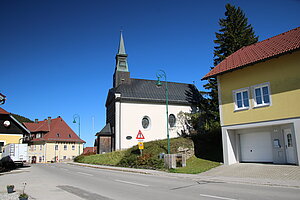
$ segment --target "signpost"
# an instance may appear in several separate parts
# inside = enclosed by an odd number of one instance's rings
[[[138,141],[138,148],[139,146],[141,157],[142,155],[142,151],[144,148],[144,143],[143,142],[145,138],[141,131],[139,130],[138,134],[137,134],[136,138]]]
[[[138,145],[140,150],[144,149],[144,143],[142,142],[138,142]]]

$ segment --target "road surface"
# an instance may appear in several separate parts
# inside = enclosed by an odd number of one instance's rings
[[[30,167],[14,171],[11,173],[0,176],[0,192],[4,193],[8,184],[14,184],[17,190],[22,190],[22,183],[27,182],[25,192],[29,194],[31,199],[44,200],[48,199],[59,200],[77,200],[81,199],[90,200],[157,200],[161,199],[168,200],[250,200],[268,199],[277,200],[300,199],[300,189],[294,188],[265,186],[216,182],[199,181],[185,178],[181,178],[142,174],[136,173],[116,171],[86,167],[61,163],[54,164],[37,164]]]

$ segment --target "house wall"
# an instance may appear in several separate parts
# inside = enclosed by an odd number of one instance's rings
[[[137,141],[136,137],[140,129],[141,130],[145,138],[144,142],[146,142],[154,140],[165,139],[167,138],[166,127],[166,104],[156,104],[134,103],[131,102],[129,103],[122,102],[117,104],[116,109],[116,124],[121,124],[120,128],[116,126],[116,149],[122,149],[131,147],[137,145]],[[169,127],[169,134],[170,138],[178,137],[178,133],[181,133],[182,127],[176,115],[181,111],[186,112],[191,112],[191,106],[173,105],[168,105],[169,114],[174,114],[176,117],[176,124],[174,128]],[[148,116],[150,120],[150,124],[149,128],[145,129],[142,126],[142,120],[144,116]],[[129,140],[125,138],[130,135],[133,138]]]
[[[73,143],[66,143],[60,142],[58,143],[37,143],[28,147],[29,148],[28,153],[30,157],[30,161],[31,161],[33,156],[37,156],[36,157],[37,164],[40,160],[39,157],[44,156],[45,159],[40,162],[48,162],[55,161],[55,158],[57,155],[58,161],[71,160],[82,153],[83,151],[83,144]],[[58,145],[58,150],[55,150],[55,145]],[[64,150],[64,145],[67,145],[67,150]],[[72,148],[73,145],[75,145],[75,149],[73,151]],[[80,154],[79,153],[79,145],[80,147]],[[65,160],[64,156],[66,156]]]
[[[0,140],[1,142],[5,142],[5,144],[14,143],[19,143],[20,139],[24,136],[21,134],[10,134],[0,133]]]
[[[300,96],[300,51],[298,51],[293,53],[284,55],[282,56],[241,69],[218,76],[220,85],[222,118],[221,121],[223,126],[273,120],[282,119],[295,118],[300,117],[300,106],[299,102]],[[253,94],[250,88],[250,110],[234,111],[234,103],[233,90],[249,87],[266,82],[270,82],[271,106],[257,108],[253,108]]]

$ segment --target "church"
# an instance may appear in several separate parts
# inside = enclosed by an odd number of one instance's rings
[[[131,78],[127,60],[128,55],[126,53],[122,32],[121,32],[118,51],[116,58],[116,64],[113,76],[113,87],[109,89],[106,101],[106,126],[100,131],[96,135],[95,145],[99,154],[130,148],[138,143],[136,136],[140,130],[143,134],[145,142],[167,138],[167,123],[168,121],[169,137],[171,138],[178,137],[182,132],[185,127],[178,119],[178,113],[183,112],[191,112],[193,108],[193,104],[191,100],[191,91],[197,88],[192,84],[161,81],[161,87],[157,87],[157,80],[151,80]]]

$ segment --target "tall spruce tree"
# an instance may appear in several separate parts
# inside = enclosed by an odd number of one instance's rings
[[[247,46],[257,42],[258,40],[258,36],[256,36],[251,25],[252,24],[248,24],[248,20],[243,12],[240,7],[236,7],[226,3],[225,9],[226,7],[225,17],[219,20],[220,29],[218,33],[215,33],[217,39],[213,42],[218,46],[215,46],[214,55],[214,66],[218,65],[222,61],[227,57],[244,46]],[[204,85],[205,89],[209,90],[207,93],[208,97],[208,101],[210,110],[213,117],[211,120],[215,120],[219,122],[219,114],[218,93],[217,82],[216,78],[209,78],[208,83]]]

